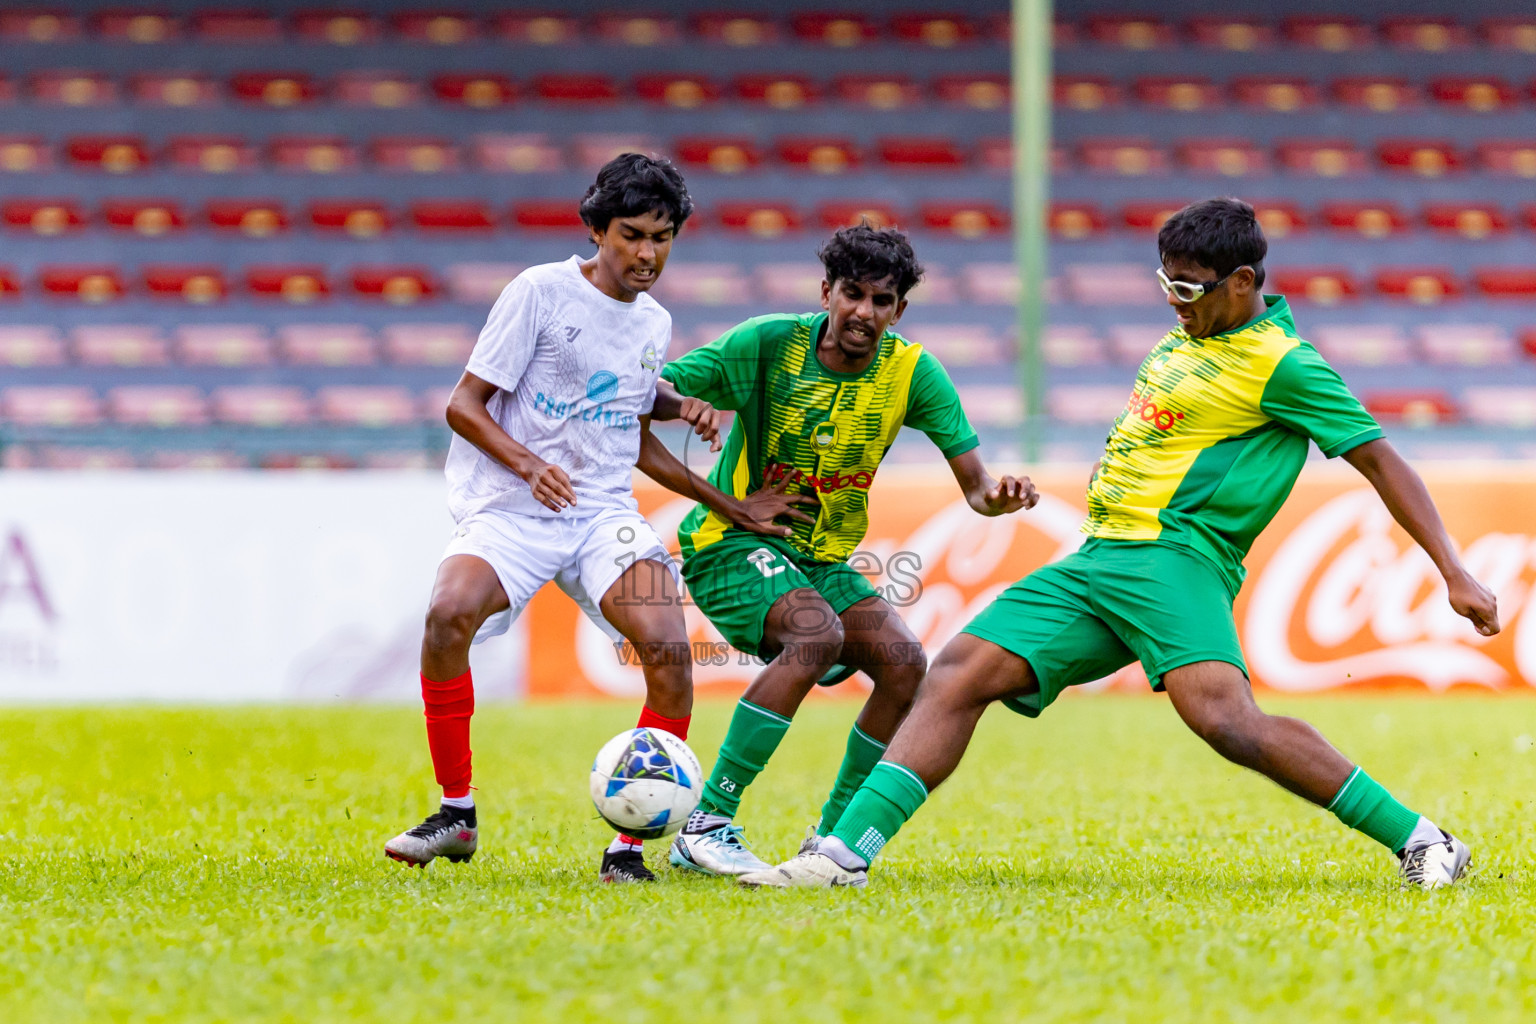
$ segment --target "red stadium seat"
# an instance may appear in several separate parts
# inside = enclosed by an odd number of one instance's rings
[[[390,17],[390,23],[395,33],[407,41],[444,46],[455,46],[471,41],[479,35],[479,26],[475,19],[459,11],[445,10],[399,11]]]
[[[1321,101],[1320,92],[1316,85],[1308,79],[1289,76],[1264,75],[1260,76],[1244,76],[1233,79],[1231,88],[1234,99],[1243,106],[1252,109],[1287,113],[1314,107]]]
[[[1287,139],[1277,143],[1276,152],[1281,166],[1292,173],[1325,177],[1335,177],[1364,174],[1368,168],[1365,156],[1349,139]]]
[[[228,294],[228,287],[220,267],[212,265],[154,264],[143,267],[143,280],[146,291],[151,297],[176,300],[196,304],[209,304],[223,300]]]
[[[1242,177],[1266,173],[1270,167],[1267,154],[1249,139],[1209,137],[1181,141],[1176,147],[1175,153],[1179,162],[1192,173],[1235,177]]]
[[[594,74],[549,73],[535,76],[533,84],[535,95],[543,101],[571,105],[611,105],[619,100],[620,92],[616,81],[608,75]]]
[[[746,12],[729,11],[697,14],[693,17],[691,26],[694,33],[705,41],[740,48],[766,45],[777,41],[780,36],[780,25],[768,17],[759,16]]]
[[[236,99],[246,103],[278,108],[287,108],[310,104],[321,98],[323,92],[313,76],[305,72],[242,72],[232,75],[230,82],[230,92]]]
[[[430,136],[380,136],[370,143],[370,153],[374,164],[384,170],[422,174],[434,174],[458,169],[461,160],[458,150],[449,138]]]
[[[655,138],[642,134],[617,133],[580,133],[571,140],[571,153],[576,166],[582,170],[595,172],[614,157],[625,152],[656,152],[661,148]]]
[[[1344,366],[1369,366],[1406,365],[1415,361],[1412,346],[1396,324],[1367,324],[1335,325],[1324,324],[1310,330],[1309,337],[1317,349],[1329,362]]]
[[[832,80],[831,93],[840,102],[852,105],[865,106],[881,110],[893,110],[917,106],[922,102],[922,93],[909,76],[900,75],[859,74],[837,76]]]
[[[1320,207],[1319,216],[1322,224],[1332,229],[1356,233],[1367,238],[1380,238],[1407,230],[1409,226],[1408,219],[1396,205],[1390,202],[1329,202]]]
[[[742,305],[754,299],[750,281],[738,265],[725,263],[694,263],[673,261],[669,263],[656,287],[664,304],[668,303],[710,305]]]
[[[1505,365],[1514,363],[1519,358],[1519,347],[1513,337],[1502,327],[1497,325],[1456,323],[1452,324],[1423,324],[1415,331],[1422,350],[1430,363],[1438,365],[1473,366]],[[1528,283],[1536,283],[1536,275],[1528,274]],[[1536,295],[1534,289],[1525,296]]]
[[[1121,220],[1124,227],[1134,231],[1155,234],[1170,217],[1185,205],[1181,200],[1160,201],[1139,201],[1126,204],[1121,208]]]
[[[975,41],[979,33],[979,26],[973,20],[958,12],[933,12],[929,13],[910,13],[893,15],[890,24],[891,34],[899,42],[924,45],[941,49],[947,49],[966,43]]]
[[[279,299],[294,304],[306,304],[326,298],[331,294],[325,270],[322,266],[299,264],[263,264],[247,267],[245,275],[246,288],[252,295],[263,298]]]
[[[429,323],[397,324],[387,325],[382,331],[384,355],[387,361],[398,365],[463,367],[467,362],[476,340],[475,330],[461,323],[433,324]]]
[[[1296,204],[1281,200],[1252,200],[1251,204],[1255,210],[1256,217],[1267,236],[1273,239],[1283,238],[1306,230],[1309,225],[1306,216]]]
[[[1117,105],[1122,102],[1123,97],[1119,86],[1106,76],[1078,75],[1060,75],[1055,77],[1053,84],[1053,102],[1055,106],[1082,111],[1091,111]]]
[[[1513,50],[1528,53],[1536,53],[1536,17],[1508,17],[1485,19],[1481,25],[1481,30],[1489,45],[1496,49]]]
[[[1464,157],[1452,142],[1444,140],[1422,139],[1391,139],[1379,141],[1377,147],[1378,158],[1382,166],[1389,171],[1411,174],[1422,177],[1439,177],[1462,168],[1465,162]]]
[[[494,303],[506,286],[526,267],[522,264],[491,262],[466,262],[448,265],[444,270],[448,291],[455,300],[487,308]]]
[[[699,75],[672,73],[642,75],[634,81],[634,92],[641,100],[680,109],[694,109],[719,101],[723,92],[721,86],[707,77]]]
[[[976,148],[976,161],[979,168],[984,171],[1001,174],[1011,173],[1013,161],[1013,144],[1011,139],[1006,137],[987,137],[977,140]],[[1058,146],[1052,146],[1049,158],[1050,171],[1054,174],[1062,174],[1067,172],[1069,165],[1065,152]]]
[[[18,278],[13,268],[0,266],[0,300],[14,299],[20,295],[21,290]]]
[[[1374,391],[1362,395],[1362,401],[1368,411],[1379,420],[1404,423],[1409,426],[1423,427],[1454,421],[1458,418],[1458,409],[1449,394],[1438,389]]]
[[[989,326],[972,324],[926,324],[912,330],[909,336],[920,343],[948,366],[982,366],[1001,367],[1010,364],[1014,349]]]
[[[147,367],[169,365],[169,346],[157,328],[134,324],[81,326],[74,329],[71,340],[76,362],[88,366]]]
[[[775,155],[780,163],[792,169],[805,170],[821,174],[837,174],[856,169],[861,165],[861,155],[856,145],[851,139],[844,137],[790,136],[777,139],[774,144]]]
[[[0,218],[8,228],[19,229],[43,236],[54,236],[81,229],[88,223],[87,216],[79,203],[70,199],[55,199],[24,198],[0,201]]]
[[[15,173],[43,170],[52,166],[52,154],[46,143],[38,136],[6,134],[0,134],[0,171]]]
[[[167,160],[177,170],[192,170],[210,173],[226,173],[254,170],[258,162],[256,150],[247,140],[237,136],[221,135],[174,136],[167,144]]]
[[[113,9],[97,12],[92,19],[92,26],[96,34],[106,41],[145,44],[168,42],[179,37],[181,33],[181,26],[177,16],[168,13],[129,9]]]
[[[333,81],[332,95],[340,103],[352,106],[394,109],[415,105],[423,101],[425,93],[420,83],[414,79],[399,73],[383,71],[350,71],[338,74]]]
[[[1048,390],[1046,397],[1046,410],[1053,419],[1064,423],[1087,426],[1106,426],[1114,421],[1125,408],[1129,395],[1128,389],[1121,385],[1055,385]]]
[[[1360,285],[1351,271],[1342,267],[1279,266],[1268,269],[1266,289],[1286,295],[1291,301],[1303,301],[1321,305],[1333,305],[1358,297],[1361,291]]]
[[[373,365],[377,362],[377,351],[374,337],[361,325],[349,323],[334,324],[305,324],[284,326],[278,330],[279,351],[284,361],[294,365],[351,367]]]
[[[392,305],[402,306],[433,298],[439,294],[440,288],[433,274],[425,268],[417,266],[385,265],[363,265],[352,268],[351,279],[353,291],[362,298],[382,301]]]
[[[1356,76],[1336,79],[1331,86],[1332,96],[1341,104],[1380,113],[1397,111],[1417,106],[1421,101],[1417,87],[1399,77],[1367,76]]]
[[[1423,208],[1424,223],[1434,230],[1456,234],[1468,239],[1478,240],[1509,230],[1509,223],[1503,211],[1497,205],[1470,203],[1430,203]]]
[[[1084,168],[1093,173],[1130,177],[1162,173],[1168,170],[1168,154],[1148,138],[1110,137],[1086,138],[1079,143],[1078,156]]]
[[[1110,354],[1117,363],[1139,365],[1151,351],[1169,332],[1169,324],[1116,324],[1108,327],[1107,334]],[[1111,415],[1110,420],[1119,412],[1118,406]],[[1122,389],[1122,405],[1125,396]]]
[[[1055,325],[1047,327],[1041,340],[1042,357],[1048,367],[1071,367],[1101,365],[1107,361],[1105,345],[1092,329],[1080,326]]]
[[[281,135],[273,137],[269,143],[269,154],[274,167],[282,171],[330,174],[355,171],[360,163],[360,157],[356,149],[346,137],[331,135],[307,135]]]
[[[270,427],[305,425],[310,419],[310,402],[302,389],[292,387],[250,386],[220,387],[210,395],[214,418],[221,423],[245,426]]]
[[[483,232],[492,230],[495,226],[494,216],[489,206],[481,200],[423,200],[413,203],[410,208],[410,219],[418,229],[428,231],[465,232]]]
[[[312,201],[308,206],[309,223],[316,229],[323,232],[339,231],[360,239],[373,238],[390,229],[393,224],[393,219],[387,207],[381,202],[366,200],[333,199]]]
[[[932,230],[945,232],[969,239],[1007,231],[1011,223],[1008,211],[989,202],[948,201],[921,203],[917,210],[917,220],[924,227]]]
[[[933,93],[941,102],[978,110],[1001,110],[1007,108],[1011,99],[1011,85],[1009,76],[1002,74],[972,74],[968,75],[944,75],[933,80]]]
[[[1466,388],[1461,394],[1461,405],[1469,421],[1485,427],[1528,429],[1536,425],[1536,387],[1524,386],[1478,386]]]
[[[1495,175],[1531,178],[1536,178],[1536,142],[1511,140],[1485,140],[1477,146],[1478,165],[1483,169]]]
[[[480,133],[472,138],[470,153],[473,164],[479,170],[495,173],[555,173],[564,169],[565,163],[561,149],[545,133]]]
[[[187,325],[175,329],[173,344],[177,361],[183,365],[201,367],[251,368],[270,366],[274,358],[274,347],[265,330],[256,324],[225,324],[221,325]]]
[[[223,43],[269,43],[280,42],[283,37],[283,28],[276,16],[257,10],[204,10],[193,13],[189,19],[189,26],[192,33],[206,42]]]
[[[1275,41],[1275,31],[1272,25],[1257,19],[1226,17],[1197,17],[1189,20],[1186,29],[1191,39],[1199,45],[1211,48],[1239,52],[1250,52],[1263,48],[1268,49]]]
[[[821,228],[833,230],[867,221],[872,226],[879,228],[900,225],[901,219],[894,207],[881,202],[858,202],[835,201],[820,204],[817,208],[816,218]]]
[[[573,232],[586,229],[580,216],[577,202],[569,199],[558,200],[524,201],[513,204],[512,221],[517,228],[524,230]]]
[[[0,366],[12,368],[25,368],[37,366],[59,366],[67,362],[64,343],[53,327],[44,326],[0,325]]]
[[[581,36],[581,26],[577,18],[553,11],[533,12],[513,10],[495,15],[491,21],[491,32],[500,39],[515,44],[544,46],[565,45],[577,42]]]
[[[885,137],[877,140],[876,149],[881,162],[892,169],[901,170],[953,170],[962,168],[966,162],[964,153],[954,140],[942,137],[924,137],[905,136],[901,137]]]
[[[759,104],[782,110],[797,109],[821,100],[820,86],[807,77],[798,75],[748,74],[737,77],[733,83],[733,90],[738,99],[748,103]]]
[[[292,17],[292,25],[295,34],[302,42],[346,46],[377,42],[382,34],[382,27],[376,19],[365,11],[357,9],[314,9],[296,11]]]
[[[651,46],[678,43],[683,37],[683,26],[680,20],[671,17],[652,15],[639,15],[617,12],[599,13],[593,20],[592,28],[598,39],[607,43],[634,46]]]
[[[186,218],[180,205],[176,200],[160,199],[106,199],[102,206],[103,219],[109,228],[118,231],[128,231],[147,237],[157,237],[183,230],[186,225]]]
[[[1132,50],[1147,50],[1173,46],[1177,42],[1172,25],[1159,19],[1132,15],[1097,15],[1086,18],[1085,27],[1089,38],[1102,45]]]
[[[792,33],[803,42],[823,44],[841,48],[850,48],[870,43],[879,37],[879,27],[874,20],[859,13],[848,11],[832,12],[801,12],[790,15],[789,22]]]
[[[800,212],[789,204],[756,202],[727,202],[719,205],[715,212],[715,221],[730,233],[744,233],[762,239],[778,238],[787,232],[799,231],[803,226]]]
[[[680,163],[689,168],[707,169],[724,174],[734,174],[758,168],[762,158],[754,140],[750,137],[733,137],[714,136],[710,137],[686,137],[675,140],[674,150]]]
[[[0,421],[26,426],[67,427],[89,426],[101,422],[102,404],[90,388],[65,386],[43,387],[10,387],[0,393]]]
[[[125,426],[179,427],[205,425],[209,420],[208,405],[199,388],[186,386],[126,386],[112,389],[107,395],[107,404],[112,420]]]
[[[107,106],[115,103],[118,99],[117,83],[105,74],[73,71],[45,71],[35,73],[29,77],[31,95],[42,105],[81,107]]]
[[[1517,91],[1503,80],[1495,77],[1449,77],[1432,80],[1429,85],[1430,96],[1440,104],[1481,113],[1508,108],[1518,104]]]
[[[383,386],[334,386],[319,389],[314,396],[318,418],[330,424],[369,427],[404,426],[417,421],[416,399],[406,388]]]
[[[1366,49],[1374,45],[1375,39],[1373,30],[1357,19],[1345,16],[1292,16],[1282,21],[1282,31],[1287,41],[1296,46],[1332,52],[1341,52]]]
[[[1083,202],[1052,202],[1048,215],[1048,227],[1053,237],[1068,240],[1078,240],[1101,234],[1108,230],[1108,222],[1103,212],[1096,204]]]
[[[1133,84],[1133,94],[1138,101],[1147,105],[1180,112],[1189,112],[1212,109],[1222,104],[1221,90],[1213,84],[1210,79],[1202,76],[1145,76],[1137,79]]]
[[[1474,285],[1480,293],[1492,298],[1504,298],[1530,300],[1536,297],[1536,268],[1529,266],[1477,267],[1473,273]]]
[[[253,199],[220,199],[210,200],[205,211],[208,222],[216,231],[237,231],[251,238],[264,238],[287,231],[289,227],[289,217],[283,204],[279,200]]]
[[[1383,295],[1425,305],[1436,304],[1446,299],[1460,296],[1462,288],[1453,271],[1448,267],[1413,266],[1409,267],[1378,267],[1375,276],[1376,290]]]
[[[122,297],[126,290],[118,269],[109,265],[64,265],[46,266],[39,268],[38,277],[44,293],[51,297],[71,299],[94,304],[112,301]]]
[[[1404,16],[1386,19],[1382,24],[1382,34],[1388,44],[1398,48],[1424,52],[1440,52],[1467,47],[1473,42],[1471,32],[1455,19],[1447,17]]]
[[[1161,305],[1166,302],[1155,277],[1155,266],[1147,262],[1131,263],[1076,263],[1067,265],[1064,273],[1066,293],[1075,301],[1087,305],[1101,306],[1116,305]]]
[[[72,137],[67,141],[65,149],[71,163],[77,167],[97,169],[116,174],[133,172],[141,169],[151,160],[145,139],[136,135],[92,135]]]
[[[78,38],[82,27],[78,18],[73,14],[61,9],[24,9],[0,12],[0,39],[9,42],[36,43],[51,43],[62,42]]]
[[[511,79],[504,75],[489,73],[452,73],[436,75],[431,81],[432,91],[439,100],[452,104],[479,109],[494,109],[510,105],[516,98],[516,89]]]

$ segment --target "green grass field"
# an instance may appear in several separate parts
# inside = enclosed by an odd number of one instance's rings
[[[473,863],[411,871],[382,857],[382,841],[431,809],[430,774],[419,713],[411,708],[0,710],[0,1005],[6,1020],[246,1020],[877,1021],[938,1020],[1529,1020],[1536,1015],[1536,908],[1529,815],[1536,798],[1536,701],[1392,698],[1270,702],[1271,708],[1305,715],[1411,805],[1456,830],[1474,845],[1472,878],[1456,891],[1399,892],[1386,851],[1266,782],[1225,765],[1185,731],[1162,698],[1067,698],[1036,723],[994,710],[958,774],[890,846],[864,892],[746,892],[715,880],[666,871],[657,887],[606,887],[594,879],[598,848],[610,838],[584,793],[590,758],[602,741],[632,722],[635,708],[620,705],[483,707],[474,724],[483,844]],[[768,771],[746,798],[741,819],[767,860],[789,856],[815,816],[840,754],[853,705],[820,701],[806,708]],[[726,703],[699,707],[692,742],[707,766],[730,711]]]

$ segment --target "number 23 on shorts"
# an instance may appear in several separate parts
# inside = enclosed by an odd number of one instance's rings
[[[778,553],[765,547],[756,549],[747,555],[747,559],[764,577],[769,578],[784,573],[786,566]]]

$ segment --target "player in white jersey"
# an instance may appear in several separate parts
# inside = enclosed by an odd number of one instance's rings
[[[474,694],[468,658],[471,643],[505,631],[540,587],[553,579],[611,637],[631,643],[643,662],[647,693],[639,724],[686,736],[692,701],[691,666],[676,569],[662,542],[636,508],[631,476],[650,417],[687,420],[717,447],[718,418],[709,404],[682,397],[657,380],[670,341],[671,316],[647,293],[664,268],[674,238],[694,207],[681,176],[669,163],[627,153],[606,164],[580,206],[598,253],[528,269],[500,294],[448,404],[447,420],[454,433],[446,467],[456,531],[439,566],[426,621],[421,660],[421,681],[432,762],[443,796],[441,809],[386,844],[387,856],[420,867],[438,856],[466,862],[477,848],[478,824],[471,791],[470,719]],[[603,881],[651,881],[636,840],[620,835],[602,856]]]

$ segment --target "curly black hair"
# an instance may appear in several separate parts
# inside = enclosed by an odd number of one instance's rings
[[[1185,259],[1210,269],[1223,278],[1243,266],[1251,266],[1255,273],[1255,287],[1261,286],[1265,278],[1263,262],[1267,254],[1267,242],[1252,205],[1234,197],[1219,197],[1193,203],[1181,209],[1167,220],[1158,233],[1159,256],[1166,262],[1168,258]]]
[[[637,216],[660,210],[669,215],[674,232],[679,231],[695,208],[681,173],[668,161],[630,152],[615,157],[601,168],[594,183],[587,191],[580,205],[580,215],[584,223],[602,233],[615,218]]]
[[[818,255],[826,270],[826,280],[831,284],[841,279],[876,283],[889,281],[899,296],[903,296],[920,282],[924,272],[906,235],[896,228],[875,228],[865,221],[857,225],[841,228],[819,249]]]

